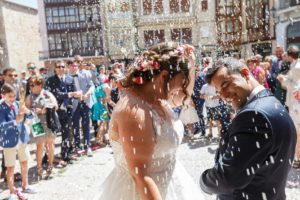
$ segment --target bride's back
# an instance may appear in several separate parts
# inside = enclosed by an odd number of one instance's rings
[[[114,157],[117,168],[121,173],[117,173],[121,176],[129,176],[130,172],[126,158],[127,151],[134,151],[137,157],[143,157],[142,152],[138,152],[138,145],[148,145],[150,139],[153,144],[153,152],[151,156],[151,162],[146,166],[148,174],[161,189],[160,191],[162,195],[167,191],[167,187],[171,178],[176,161],[176,150],[181,142],[183,131],[183,126],[181,122],[176,119],[172,110],[167,104],[163,105],[165,112],[171,120],[167,122],[159,115],[156,110],[152,109],[150,105],[137,99],[124,95],[120,100],[115,108],[111,121],[109,132],[111,140],[111,144],[114,152]],[[139,134],[147,134],[146,131],[141,133],[136,132],[131,132],[130,137],[126,139],[126,136],[122,137],[118,132],[130,127],[121,127],[122,126],[130,126],[132,123],[125,123],[134,119],[141,122],[138,128],[142,130],[147,127],[147,129],[151,128],[153,131],[151,136],[141,138],[136,135]],[[123,146],[124,142],[129,139],[133,142],[131,148],[125,147]],[[134,140],[139,140],[138,142]]]

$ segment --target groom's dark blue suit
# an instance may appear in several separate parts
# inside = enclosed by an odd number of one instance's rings
[[[238,112],[228,132],[226,132],[220,142],[219,149],[216,155],[215,164],[214,168],[206,170],[202,175],[200,181],[201,188],[206,192],[216,194],[220,200],[238,200],[242,199],[257,200],[285,200],[285,186],[289,170],[294,157],[296,138],[296,131],[293,122],[288,113],[278,100],[268,90],[262,90]]]

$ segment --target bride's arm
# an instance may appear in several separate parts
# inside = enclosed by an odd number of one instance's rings
[[[157,186],[148,173],[149,166],[151,165],[155,142],[155,133],[154,133],[152,120],[149,113],[145,113],[145,111],[140,109],[130,108],[132,109],[127,109],[123,112],[119,114],[118,119],[118,130],[123,149],[125,154],[129,171],[133,178],[137,188],[139,194],[142,200],[161,200],[160,194]]]

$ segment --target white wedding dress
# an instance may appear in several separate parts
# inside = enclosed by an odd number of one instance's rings
[[[176,151],[182,139],[184,129],[181,121],[177,119],[175,114],[170,107],[165,106],[167,111],[172,117],[172,124],[167,123],[154,111],[151,113],[153,117],[153,122],[156,133],[156,141],[152,163],[149,171],[149,175],[157,185],[163,200],[203,200],[205,199],[198,186],[193,181],[186,171],[176,158]],[[140,200],[134,181],[128,170],[122,147],[119,142],[111,140],[111,143],[114,154],[115,163],[115,167],[103,184],[101,190],[101,196],[96,198],[99,200]]]

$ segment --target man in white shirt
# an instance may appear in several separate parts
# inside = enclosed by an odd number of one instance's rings
[[[218,133],[219,138],[220,136],[220,131],[221,127],[220,118],[220,112],[218,108],[219,104],[219,97],[216,92],[214,87],[207,83],[208,84],[203,85],[200,92],[200,98],[205,99],[205,103],[207,114],[207,120],[209,132],[208,137],[212,138],[212,131],[213,123],[214,121],[217,123]]]
[[[295,124],[298,136],[297,140],[296,151],[296,157],[294,162],[293,165],[294,168],[300,168],[300,105],[300,101],[297,96],[300,91],[300,69],[299,48],[296,46],[290,46],[287,51],[288,59],[291,64],[290,70],[287,75],[281,75],[283,74],[278,75],[277,79],[281,82],[282,86],[287,90],[286,103],[289,109],[289,113],[291,116]]]

